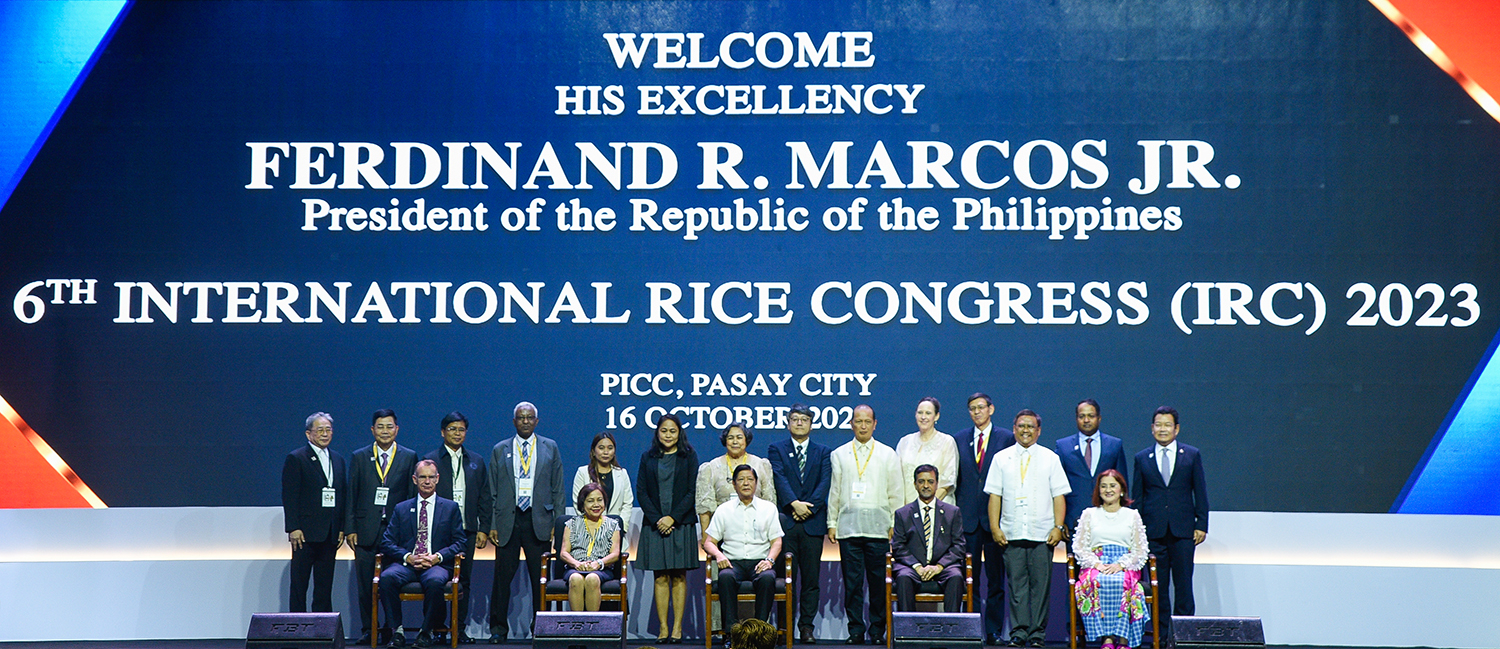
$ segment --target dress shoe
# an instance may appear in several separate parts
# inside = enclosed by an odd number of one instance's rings
[[[861,645],[865,644],[863,634],[858,636],[850,636],[845,642],[846,645]]]
[[[371,646],[371,634],[365,633],[352,643],[355,646]]]
[[[422,648],[431,647],[433,644],[433,637],[431,632],[424,630],[417,635],[414,646],[418,648]]]
[[[470,637],[464,632],[460,631],[458,635],[458,644],[474,644],[474,639]]]
[[[1033,648],[1041,648],[1045,647],[1045,642],[1041,639],[1034,638],[1030,640],[1027,644],[1028,647]]]
[[[1005,645],[1011,647],[1026,647],[1025,640],[1020,638],[1013,638]]]
[[[800,631],[800,636],[799,643],[804,644],[816,644],[813,628],[811,627],[803,627]]]
[[[508,631],[505,631],[492,629],[490,637],[488,639],[488,644],[495,645],[503,644],[507,639],[508,635]]]
[[[998,634],[989,634],[985,636],[985,646],[1006,646],[1007,642],[1001,638]]]
[[[391,639],[387,646],[393,648],[398,648],[406,646],[407,642],[404,633],[398,633],[393,634]]]
[[[871,635],[869,644],[879,646],[885,645],[885,640],[883,634],[879,635]]]

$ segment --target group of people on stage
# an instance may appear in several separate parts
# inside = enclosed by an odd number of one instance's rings
[[[615,438],[607,431],[593,437],[588,460],[565,486],[562,459],[555,441],[537,434],[537,406],[524,401],[513,409],[515,435],[496,444],[487,458],[464,447],[469,420],[457,411],[441,419],[442,446],[422,457],[395,442],[399,428],[394,411],[378,410],[372,416],[373,443],[356,451],[348,465],[330,448],[333,419],[317,412],[306,420],[307,445],[289,453],[283,471],[283,502],[292,555],[291,611],[305,611],[309,578],[313,583],[313,611],[330,611],[334,557],[342,542],[354,549],[356,576],[373,576],[377,554],[386,559],[381,578],[386,624],[371,619],[371,590],[360,588],[361,641],[404,645],[398,592],[406,583],[422,583],[425,616],[415,644],[429,646],[445,615],[442,594],[456,558],[494,544],[496,556],[489,611],[490,643],[509,638],[510,588],[524,550],[534,602],[540,599],[541,556],[552,549],[554,524],[571,503],[577,514],[561,525],[560,554],[572,610],[599,610],[602,584],[614,579],[631,511],[638,505],[643,516],[633,567],[652,572],[659,644],[682,641],[688,571],[700,567],[700,548],[717,573],[721,629],[734,628],[740,582],[750,582],[756,594],[755,619],[769,620],[780,556],[790,553],[795,590],[798,641],[812,644],[824,538],[839,546],[849,644],[885,643],[884,556],[891,553],[897,607],[910,611],[922,582],[938,583],[947,612],[960,610],[964,559],[970,557],[984,592],[973,607],[984,615],[987,644],[1042,647],[1047,625],[1053,547],[1064,540],[1082,570],[1074,590],[1088,639],[1104,647],[1137,647],[1150,614],[1144,605],[1142,569],[1150,552],[1159,562],[1161,625],[1167,638],[1170,614],[1192,615],[1193,551],[1207,533],[1208,504],[1202,462],[1197,449],[1177,441],[1179,413],[1165,406],[1152,413],[1153,444],[1134,456],[1133,480],[1121,439],[1099,432],[1100,406],[1091,398],[1076,404],[1077,433],[1041,446],[1041,416],[1021,409],[1008,431],[992,423],[995,407],[989,396],[977,392],[966,401],[973,425],[953,437],[937,430],[941,404],[931,396],[918,401],[916,429],[892,448],[875,439],[876,415],[868,404],[854,408],[848,423],[854,438],[834,449],[812,440],[813,411],[798,403],[786,412],[787,437],[771,443],[764,459],[748,452],[755,433],[747,424],[732,424],[718,434],[725,453],[702,462],[678,415],[662,414],[633,481],[617,460]],[[459,618],[467,620],[469,569],[460,571]],[[1010,635],[1003,638],[1005,583],[1009,584]]]

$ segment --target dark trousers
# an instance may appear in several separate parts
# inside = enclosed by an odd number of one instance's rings
[[[463,561],[460,567],[459,578],[460,592],[458,602],[458,611],[459,627],[458,632],[462,634],[469,617],[469,582],[475,567],[474,559],[477,530],[466,531],[467,536]]]
[[[1014,540],[1005,545],[1005,566],[1010,588],[1011,628],[1011,639],[1023,641],[1036,640],[1044,641],[1047,629],[1053,549],[1044,542],[1034,541]]]
[[[958,566],[949,566],[928,582],[922,582],[912,567],[898,564],[893,567],[893,577],[897,600],[898,609],[902,611],[915,611],[915,596],[921,584],[937,582],[940,586],[944,597],[944,613],[954,613],[961,612],[961,595],[964,578],[962,571]]]
[[[852,639],[867,635],[872,640],[883,637],[886,630],[886,605],[884,591],[884,557],[889,551],[889,542],[887,538],[861,537],[851,537],[839,540],[842,573],[845,591],[844,600],[848,632]],[[869,622],[867,627],[864,609],[868,610]],[[866,586],[868,586],[868,607],[866,603]]]
[[[537,539],[530,511],[516,510],[511,537],[503,546],[496,547],[495,574],[492,586],[489,626],[492,634],[504,638],[508,637],[509,631],[508,613],[512,594],[510,587],[520,563],[520,554],[524,548],[533,604],[541,598],[539,587],[542,555],[550,550],[548,541]]]
[[[435,629],[447,626],[444,621],[446,607],[443,595],[451,573],[442,565],[433,566],[419,573],[416,569],[400,563],[396,563],[384,568],[381,575],[381,599],[386,612],[388,623],[397,626],[403,626],[400,594],[403,587],[414,581],[420,581],[424,597],[423,602],[423,619],[421,631],[430,633]]]
[[[757,573],[754,568],[761,560],[731,560],[731,567],[720,569],[714,590],[720,599],[722,627],[726,634],[738,620],[738,595],[742,581],[751,581],[755,594],[755,617],[763,621],[768,621],[774,601],[775,583],[776,578],[773,570],[768,570]]]
[[[291,577],[289,607],[290,612],[308,612],[306,597],[310,577],[313,590],[312,612],[332,612],[332,590],[337,550],[339,546],[336,534],[330,534],[330,539],[320,542],[304,542],[301,549],[293,550],[290,567]]]
[[[1148,539],[1149,552],[1157,557],[1159,586],[1157,592],[1161,631],[1164,638],[1171,638],[1171,615],[1190,616],[1196,612],[1192,586],[1195,548],[1192,537],[1177,537],[1170,534],[1163,537]]]
[[[376,550],[379,534],[367,545],[357,545],[354,549],[355,558],[353,575],[359,602],[359,616],[362,633],[369,633],[372,626],[379,620],[371,620],[373,601],[372,591],[370,582],[374,575],[374,567],[378,554]],[[392,627],[388,618],[386,623],[378,628],[387,629]],[[385,526],[381,526],[381,534]]]
[[[795,589],[798,613],[798,628],[809,631],[813,628],[820,597],[820,588],[821,558],[824,540],[824,534],[811,534],[806,531],[804,523],[796,522],[783,536],[783,552],[792,552],[794,570],[799,580],[797,588]],[[777,571],[784,570],[783,562],[777,560]],[[790,579],[794,575],[785,575]]]
[[[980,591],[977,579],[982,575],[984,581],[983,596],[977,598],[975,611],[982,614],[986,636],[998,636],[1003,632],[1006,606],[1004,599],[1004,587],[1005,583],[1003,555],[1003,547],[993,541],[993,536],[986,523],[976,533],[965,533],[967,549],[972,558],[974,571],[976,578],[976,591]]]

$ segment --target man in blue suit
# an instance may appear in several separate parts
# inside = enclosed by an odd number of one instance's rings
[[[993,458],[1001,450],[1016,443],[1012,431],[993,425],[994,404],[986,393],[976,393],[968,398],[968,409],[974,425],[956,434],[955,440],[959,453],[958,471],[955,490],[956,502],[961,510],[971,512],[963,520],[967,551],[972,557],[975,574],[982,574],[985,580],[984,597],[975,609],[983,614],[986,639],[988,645],[1003,645],[1004,618],[1006,607],[1004,600],[1003,548],[994,541],[988,516],[989,495],[983,491]]]
[[[1167,570],[1158,569],[1162,635],[1171,639],[1171,615],[1190,616],[1195,612],[1192,584],[1195,547],[1206,539],[1209,509],[1203,466],[1198,448],[1176,442],[1179,430],[1178,411],[1163,405],[1154,411],[1152,429],[1156,444],[1136,454],[1134,478],[1131,483],[1132,497],[1146,528],[1149,550]]]
[[[803,404],[794,404],[788,414],[786,423],[791,438],[770,444],[768,455],[776,484],[777,500],[783,532],[783,551],[794,554],[795,573],[801,575],[797,599],[799,603],[799,643],[810,644],[815,642],[813,626],[820,595],[819,581],[824,536],[827,532],[827,500],[832,477],[831,448],[809,440],[812,421],[812,410]]]
[[[381,573],[381,597],[389,619],[399,624],[401,619],[400,591],[408,583],[420,580],[424,597],[422,626],[416,640],[416,647],[427,647],[433,643],[432,630],[443,625],[444,611],[443,590],[449,580],[455,557],[463,551],[466,541],[462,517],[455,502],[435,495],[439,477],[437,465],[431,460],[424,459],[417,463],[412,479],[416,486],[418,496],[395,505],[389,523],[380,542],[380,551],[391,563]],[[405,643],[404,633],[394,633],[390,647],[402,647]]]
[[[1073,492],[1066,496],[1065,537],[1071,538],[1083,510],[1092,505],[1091,499],[1096,476],[1102,471],[1114,469],[1124,476],[1130,475],[1127,457],[1120,438],[1099,432],[1101,413],[1099,404],[1092,398],[1079,402],[1074,409],[1078,433],[1056,440],[1055,448]],[[1071,544],[1067,544],[1067,551],[1071,553]]]

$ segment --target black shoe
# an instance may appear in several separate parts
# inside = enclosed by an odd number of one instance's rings
[[[398,648],[406,646],[407,642],[404,633],[394,633],[390,641],[387,646],[393,648]]]
[[[507,639],[509,631],[492,629],[490,637],[488,639],[488,644],[495,645],[503,644]]]
[[[469,637],[465,632],[459,632],[458,637],[458,644],[473,644],[474,642],[473,638]]]
[[[985,636],[985,646],[1005,646],[1007,641],[1002,640],[998,634],[989,634]]]
[[[355,646],[369,646],[371,643],[371,634],[365,633],[352,643]]]
[[[863,635],[859,635],[857,636],[850,636],[845,642],[846,645],[861,645],[865,644]]]
[[[418,648],[424,648],[432,646],[433,642],[432,632],[423,630],[417,635],[414,646]]]
[[[870,644],[873,645],[881,646],[885,645],[884,633],[877,635],[872,635],[870,638]]]
[[[1022,647],[1026,646],[1025,640],[1020,638],[1013,638],[1005,645],[1011,647]]]
[[[800,637],[798,642],[801,644],[816,644],[816,640],[814,635],[814,631],[812,627],[804,627],[800,629]]]
[[[1045,642],[1041,639],[1034,638],[1030,640],[1027,644],[1028,647],[1033,648],[1041,648],[1045,647]]]

